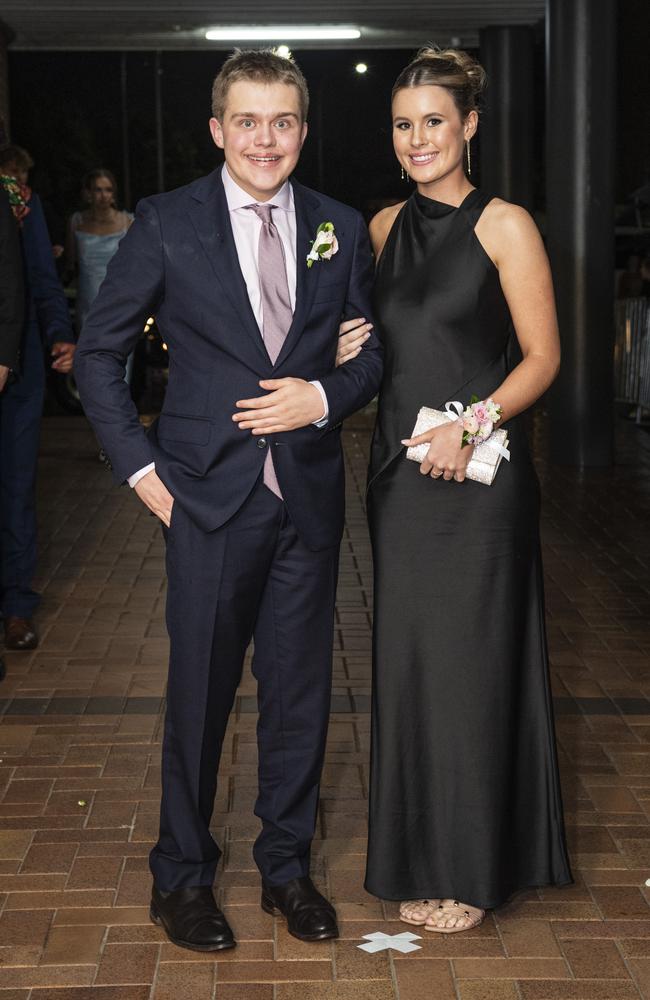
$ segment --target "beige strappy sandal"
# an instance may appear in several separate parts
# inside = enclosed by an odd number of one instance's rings
[[[480,925],[485,917],[485,911],[469,904],[464,904],[456,900],[443,899],[427,919],[424,925],[425,930],[443,934],[456,933],[469,930]],[[455,917],[457,922],[451,926],[442,926],[435,921],[435,916],[447,918]]]
[[[436,912],[441,901],[440,899],[420,899],[401,902],[399,910],[399,918],[401,921],[414,926],[424,926],[431,915]]]

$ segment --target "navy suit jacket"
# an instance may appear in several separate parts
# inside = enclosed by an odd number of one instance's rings
[[[23,264],[18,225],[11,208],[8,196],[0,185],[0,364],[11,368],[17,364],[20,340],[23,330],[25,304],[24,297]]]
[[[381,346],[373,334],[355,360],[334,368],[340,319],[364,316],[369,319],[373,264],[365,224],[357,211],[293,182],[297,227],[297,282],[295,316],[275,366],[270,361],[251,307],[237,256],[220,170],[175,191],[147,198],[138,204],[135,220],[109,265],[107,276],[87,318],[76,352],[75,373],[85,411],[112,463],[119,484],[151,461],[175,499],[204,531],[215,530],[240,508],[260,475],[266,451],[249,431],[241,431],[232,420],[236,400],[263,395],[258,380],[288,376],[321,381],[329,402],[329,422],[322,430],[312,426],[266,437],[289,514],[305,544],[315,551],[339,543],[343,525],[344,481],[340,426],[343,419],[370,401],[378,390],[382,368]],[[124,364],[150,315],[154,315],[169,350],[169,380],[162,414],[145,435],[123,378]],[[331,259],[307,267],[306,257],[321,222],[333,221],[340,249]]]
[[[50,346],[56,342],[74,342],[75,338],[65,294],[56,270],[50,237],[39,195],[33,194],[28,203],[30,210],[24,219],[22,229],[22,240],[25,268],[26,287],[28,298],[27,322],[36,322],[46,343]]]

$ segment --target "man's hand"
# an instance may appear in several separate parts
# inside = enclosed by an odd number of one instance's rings
[[[141,478],[134,486],[134,490],[145,505],[169,528],[174,499],[156,472],[152,470]]]
[[[0,365],[0,393],[4,390],[8,377],[10,371],[9,367],[4,365]]]
[[[260,387],[270,391],[265,396],[235,402],[240,411],[234,414],[232,420],[238,423],[240,429],[251,430],[254,435],[285,432],[308,426],[323,417],[323,402],[320,393],[316,387],[303,379],[290,378],[263,380],[259,382]]]
[[[72,370],[73,363],[73,359],[76,346],[74,343],[64,342],[57,342],[53,344],[51,351],[51,356],[55,359],[52,364],[52,369],[60,373],[66,373]]]

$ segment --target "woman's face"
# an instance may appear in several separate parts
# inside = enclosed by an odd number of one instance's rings
[[[394,149],[401,166],[418,185],[426,185],[440,180],[459,168],[462,163],[465,142],[476,132],[477,116],[473,110],[463,122],[452,96],[445,87],[434,85],[424,85],[398,90],[393,99],[392,108]]]
[[[114,191],[112,183],[108,177],[97,177],[92,182],[88,191],[89,201],[91,206],[96,208],[105,209],[111,207],[114,202]]]

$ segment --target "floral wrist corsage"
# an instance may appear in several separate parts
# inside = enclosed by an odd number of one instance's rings
[[[461,420],[463,429],[462,442],[462,447],[469,445],[476,445],[480,444],[489,438],[493,431],[495,424],[500,420],[502,413],[501,407],[491,398],[480,400],[476,396],[472,396],[469,404],[462,413]]]

